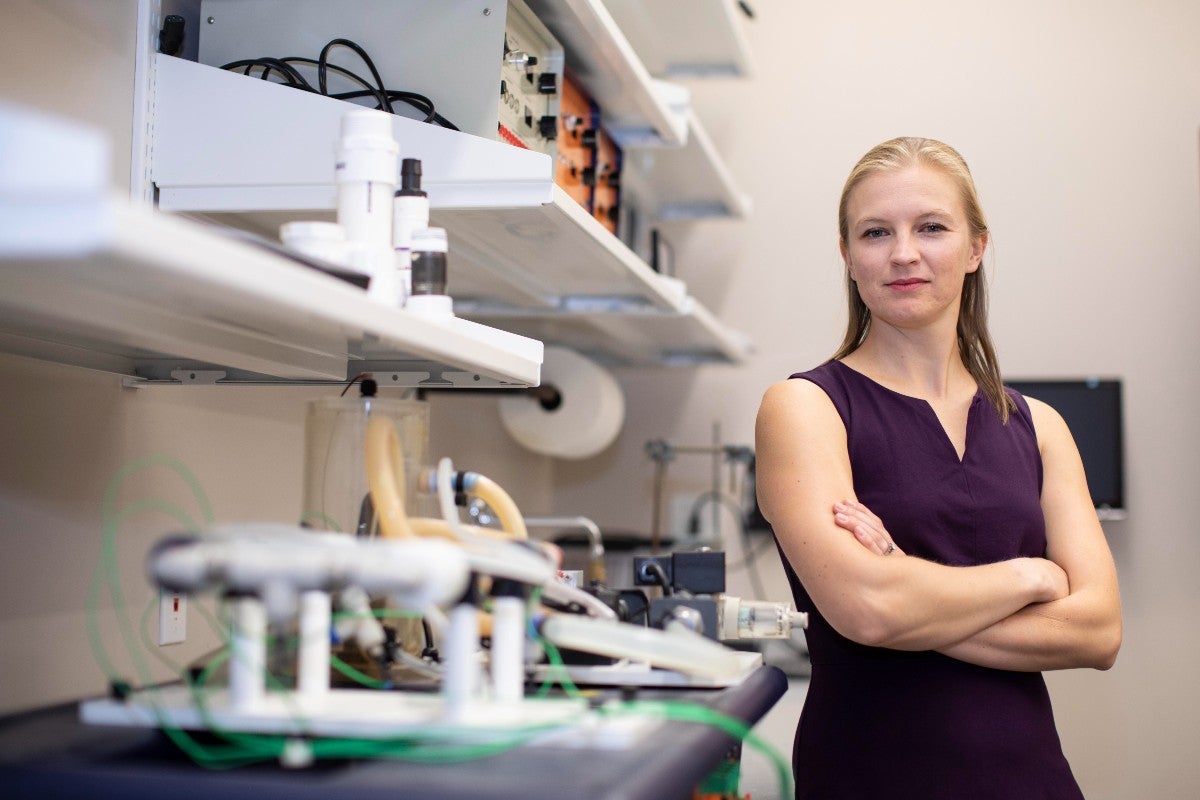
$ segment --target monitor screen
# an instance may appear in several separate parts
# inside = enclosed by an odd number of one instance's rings
[[[1043,401],[1058,411],[1067,423],[1079,449],[1094,504],[1102,517],[1119,518],[1124,516],[1125,506],[1121,381],[1116,379],[1032,379],[1028,380],[1005,380],[1006,384],[1020,393]]]

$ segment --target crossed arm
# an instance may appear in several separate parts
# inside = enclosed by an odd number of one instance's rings
[[[844,425],[826,394],[809,381],[791,380],[774,385],[764,397],[756,428],[759,501],[788,559],[827,621],[842,635],[864,644],[907,650],[937,650],[960,660],[995,668],[1030,671],[1085,666],[1106,669],[1114,662],[1122,631],[1115,568],[1089,498],[1077,450],[1062,419],[1046,405],[1031,401],[1044,467],[1042,504],[1047,526],[1047,558],[1022,558],[974,567],[948,567],[899,553],[883,555],[891,541],[882,522],[855,499]]]

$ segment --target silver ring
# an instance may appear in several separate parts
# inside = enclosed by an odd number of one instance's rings
[[[893,553],[896,549],[894,542],[889,542],[888,546],[883,555],[889,555]]]

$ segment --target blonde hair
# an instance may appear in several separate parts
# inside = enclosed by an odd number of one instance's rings
[[[839,234],[843,247],[849,246],[849,225],[847,214],[850,196],[864,179],[876,173],[896,171],[915,165],[929,166],[943,171],[957,185],[971,235],[975,239],[986,236],[989,232],[971,173],[964,159],[956,150],[937,140],[915,137],[899,137],[880,144],[868,151],[853,168],[843,188],[838,211]],[[1005,423],[1015,405],[1005,392],[994,348],[987,326],[987,297],[982,260],[977,270],[965,276],[957,326],[958,347],[963,363]],[[857,286],[847,272],[846,281],[849,316],[845,336],[833,359],[843,358],[861,346],[870,328],[872,315],[860,296]]]

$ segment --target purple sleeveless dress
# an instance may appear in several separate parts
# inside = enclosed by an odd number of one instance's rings
[[[908,652],[863,646],[842,637],[826,622],[785,558],[784,563],[797,608],[810,613],[807,637],[812,663],[811,680],[796,735],[793,756],[797,798],[889,800],[1025,800],[1083,798],[1061,748],[1043,675],[978,667],[931,651]],[[790,376],[815,382],[831,398],[846,427],[856,497],[882,519],[894,539],[908,555],[950,565],[976,565],[1025,556],[1044,556],[1046,541],[1040,501],[1042,467],[1031,416],[1023,397],[1010,391],[1018,407],[1006,426],[980,391],[973,399],[968,418],[966,451],[962,462],[928,402],[891,391],[838,361],[830,361],[814,370]]]

